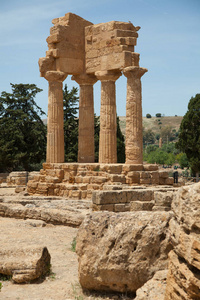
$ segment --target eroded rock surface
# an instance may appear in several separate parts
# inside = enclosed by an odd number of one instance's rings
[[[151,279],[147,282],[139,289],[137,291],[135,300],[164,300],[165,293],[166,287],[166,282],[167,274],[168,270],[163,270],[156,272],[152,279]]]
[[[152,277],[156,271],[166,269],[167,267],[167,257],[170,250],[168,224],[172,215],[168,212],[148,212],[143,212],[120,213],[104,212],[96,212],[86,217],[78,231],[77,242],[77,251],[79,263],[79,279],[83,288],[91,290],[101,290],[127,292],[134,292]]]
[[[36,246],[28,246],[21,248],[14,247],[8,248],[1,246],[0,251],[0,255],[1,259],[0,262],[0,274],[3,274],[12,276],[12,280],[17,283],[24,283],[32,281],[44,275],[49,271],[50,265],[50,255],[46,247]]]
[[[169,255],[169,270],[167,280],[167,284],[165,300],[172,300],[170,299],[183,300],[200,299],[200,183],[190,186],[181,188],[178,192],[172,203],[172,208],[174,212],[174,218],[171,219],[170,224],[171,238],[174,249]]]

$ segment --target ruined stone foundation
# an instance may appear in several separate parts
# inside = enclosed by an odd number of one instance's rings
[[[34,178],[28,182],[27,188],[28,194],[33,194],[51,196],[53,195],[58,196],[63,196],[67,198],[78,199],[82,199],[91,198],[93,190],[103,190],[104,185],[118,185],[125,184],[130,186],[133,185],[173,185],[173,178],[168,177],[168,172],[160,172],[157,165],[144,165],[140,164],[136,165],[126,164],[108,164],[90,163],[86,164],[74,163],[56,163],[52,164],[48,163],[44,163],[39,175],[34,176]]]

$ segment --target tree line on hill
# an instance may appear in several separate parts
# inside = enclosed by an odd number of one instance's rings
[[[46,137],[47,129],[42,120],[42,116],[45,114],[35,101],[36,94],[42,91],[34,84],[11,84],[12,93],[2,92],[0,98],[0,172],[9,172],[15,170],[39,170],[45,160],[46,152]],[[171,165],[177,162],[183,167],[191,167],[192,171],[198,174],[200,167],[200,93],[192,97],[188,105],[188,110],[183,119],[181,124],[179,133],[167,126],[161,129],[159,134],[155,135],[152,130],[143,130],[144,160],[150,163],[154,163]],[[65,153],[65,161],[70,162],[77,161],[78,145],[78,103],[79,99],[78,95],[78,89],[73,87],[70,92],[65,84],[63,91],[64,123]],[[119,164],[125,162],[125,139],[121,131],[119,123],[119,119],[116,115],[117,119],[117,155]],[[98,161],[99,141],[100,121],[99,117],[94,116],[95,132],[95,160]],[[161,136],[163,140],[163,144],[162,148],[158,148],[158,141]],[[177,139],[178,137],[178,142],[174,143]]]

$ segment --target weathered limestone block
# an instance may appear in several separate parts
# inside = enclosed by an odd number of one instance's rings
[[[123,165],[121,164],[100,164],[99,167],[100,170],[105,172],[108,173],[112,174],[116,174],[120,175],[121,174]]]
[[[114,211],[117,212],[121,212],[130,211],[130,203],[118,203],[120,204],[115,204],[114,207]]]
[[[186,263],[185,262],[183,258],[178,257],[174,251],[169,252],[169,269],[167,277],[167,284],[165,296],[164,300],[185,300],[200,299],[200,272],[198,269],[192,268]]]
[[[166,269],[167,265],[167,255],[170,250],[168,224],[171,217],[171,213],[161,212],[154,213],[150,212],[113,213],[106,212],[94,212],[93,214],[87,215],[79,229],[77,239],[77,245],[76,250],[78,255],[79,267],[79,281],[83,288],[91,290],[100,290],[126,292],[134,292],[152,277],[156,271]]]
[[[168,270],[162,270],[157,272],[156,272],[152,279],[151,279],[144,284],[141,288],[136,291],[136,296],[135,300],[164,300],[165,293],[166,287],[166,282],[167,274]]]
[[[127,191],[127,200],[128,202],[137,201],[149,201],[154,200],[154,191],[149,189],[150,190],[146,189],[144,189],[139,190],[133,190]]]
[[[126,182],[126,180],[125,175],[116,175],[112,174],[108,177],[110,177],[111,182],[119,182],[123,184],[127,183]]]
[[[3,217],[17,218],[24,219],[31,219],[42,220],[46,222],[46,223],[50,223],[60,225],[65,225],[75,227],[79,227],[85,216],[85,215],[76,211],[62,210],[64,211],[62,211],[58,209],[46,209],[45,211],[41,208],[35,207],[31,207],[29,208],[19,204],[14,204],[0,203],[0,216]],[[72,191],[75,192],[77,191]]]
[[[9,177],[9,173],[0,173],[0,183],[4,182],[5,183],[6,183],[7,177],[8,175]]]
[[[136,171],[131,171],[127,173],[126,182],[129,184],[137,183],[138,185],[140,182],[140,172]]]
[[[151,173],[150,171],[151,179],[151,183],[154,185],[159,185],[159,175],[158,171],[152,171]]]
[[[143,165],[144,171],[157,171],[158,169],[158,165],[154,164],[145,164]]]
[[[20,185],[26,185],[26,184],[28,180],[28,172],[24,171],[20,171],[22,172],[13,172],[9,173],[9,177],[8,175],[6,181],[8,186],[15,185],[13,186]]]
[[[115,191],[110,190],[112,191],[106,190],[102,190],[104,191],[99,191],[93,192],[92,202],[97,205],[110,204],[127,203],[127,195],[126,191],[114,190]]]
[[[27,283],[36,279],[44,275],[49,271],[50,265],[50,261],[51,257],[46,247],[36,246],[28,246],[21,248],[17,248],[13,247],[11,248],[6,248],[1,244],[0,253],[1,258],[0,263],[0,274],[3,274],[12,276],[12,280],[17,283]]]
[[[183,300],[200,299],[200,220],[200,183],[189,186],[180,188],[174,197],[172,204],[172,209],[174,213],[174,217],[170,221],[171,242],[174,248],[175,249],[169,253],[169,272],[167,278],[167,284],[165,300],[177,299]]]
[[[122,190],[122,185],[118,184],[116,186],[116,183],[112,184],[104,184],[103,189],[104,190]]]
[[[151,174],[148,172],[143,171],[141,172],[140,173],[140,183],[143,184],[151,184],[152,183],[151,178]]]
[[[177,222],[181,225],[187,230],[193,231],[197,231],[200,230],[200,183],[198,183],[193,185],[180,188],[180,189],[177,193],[172,203],[172,210],[174,211]]]
[[[110,21],[112,22],[97,24],[86,27],[85,32],[86,42],[85,40],[86,58],[86,69],[87,73],[93,73],[99,70],[111,70],[122,69],[127,66],[132,65],[139,65],[139,55],[136,53],[134,53],[134,47],[136,44],[136,40],[138,36],[137,32],[138,28],[134,27],[133,24],[124,22]]]
[[[130,211],[152,211],[152,209],[154,206],[154,201],[148,201],[144,202],[140,201],[132,201],[130,204]]]
[[[167,179],[166,177],[165,184],[168,185],[173,185],[174,183],[174,178],[172,177],[168,177]],[[180,186],[179,184],[178,186]]]
[[[128,172],[135,171],[143,171],[143,165],[141,164],[124,164],[122,169],[123,171],[123,173],[127,174]]]
[[[162,178],[168,178],[168,172],[166,171],[159,171],[159,177]]]
[[[166,193],[160,192],[156,192],[155,190],[154,195],[155,205],[157,206],[161,206],[170,207],[171,209],[171,205],[173,198],[173,194],[175,193],[171,192],[164,192]]]

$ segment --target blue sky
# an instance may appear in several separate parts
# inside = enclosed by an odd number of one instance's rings
[[[39,57],[44,57],[47,49],[46,39],[49,35],[52,19],[63,16],[68,12],[74,13],[95,24],[114,20],[119,21],[131,22],[136,26],[141,26],[135,51],[140,53],[140,66],[147,68],[148,72],[142,78],[143,112],[144,117],[147,113],[154,115],[159,112],[166,116],[183,115],[187,112],[187,105],[191,97],[200,92],[200,0],[112,0],[35,0],[1,0],[0,5],[0,79],[0,93],[4,91],[11,92],[10,83],[34,83],[44,91],[36,96],[36,103],[46,112],[48,103],[48,82],[39,75],[38,61]],[[126,79],[123,75],[116,83],[117,112],[120,116],[125,115],[126,97]],[[95,109],[96,114],[99,115],[100,107],[100,82],[97,82],[94,87]],[[65,81],[70,88],[78,85],[68,77]]]

